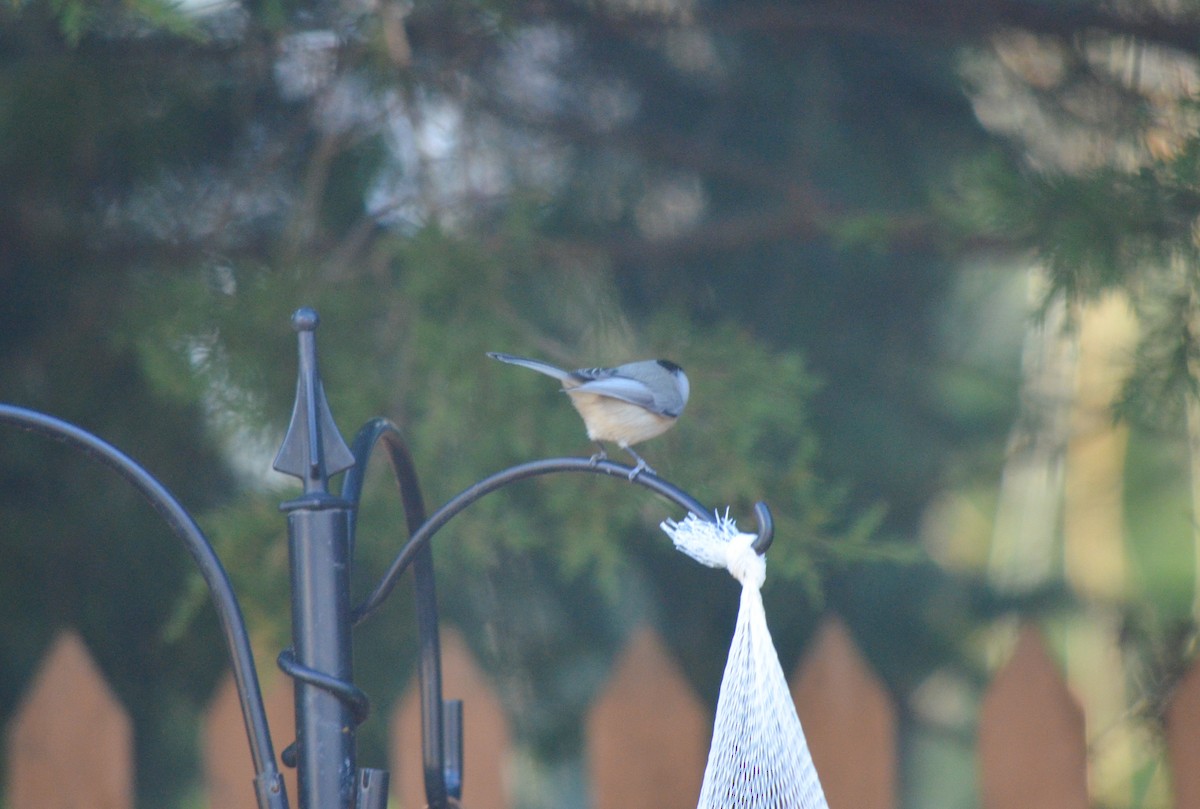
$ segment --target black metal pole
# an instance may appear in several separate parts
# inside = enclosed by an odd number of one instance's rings
[[[347,509],[314,507],[312,502],[288,503],[289,548],[291,559],[293,640],[296,661],[302,666],[345,682],[351,681],[351,648],[349,640],[349,594],[347,576]],[[350,709],[337,694],[298,678],[295,684],[297,727],[297,758],[299,805],[302,809],[348,809],[353,805],[355,766],[354,721]]]
[[[319,321],[313,309],[299,309],[292,318],[299,342],[299,375],[292,421],[273,467],[303,480],[304,494],[280,506],[287,513],[292,587],[292,628],[294,651],[295,700],[297,723],[296,760],[300,809],[352,809],[356,798],[355,725],[361,720],[343,691],[353,689],[349,585],[351,508],[346,500],[328,493],[329,478],[351,467],[355,461],[332,420],[317,370],[314,332]]]

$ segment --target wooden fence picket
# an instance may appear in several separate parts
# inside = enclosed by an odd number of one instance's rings
[[[646,628],[635,632],[586,719],[585,735],[591,790],[591,805],[595,809],[694,809],[699,796],[712,728],[712,717],[693,690],[655,632]]]
[[[463,804],[471,809],[508,809],[511,805],[510,762],[512,745],[508,719],[499,700],[460,634],[451,628],[441,630],[443,693],[447,699],[462,699],[464,703],[464,777]],[[404,809],[426,807],[421,753],[420,711],[419,696],[414,678],[393,713],[391,721],[391,793]]]
[[[256,809],[257,803],[253,782],[254,774],[244,722],[232,672],[222,678],[207,709],[203,725],[203,763],[208,807],[212,809]],[[269,727],[277,756],[295,739],[294,702],[292,681],[275,667],[262,667],[259,672]],[[281,767],[287,792],[294,805],[297,794],[296,774],[294,769]]]
[[[133,735],[131,722],[77,633],[69,630],[59,633],[48,650],[10,724],[7,739],[7,804],[10,809],[132,809],[134,801]]]
[[[1168,704],[1165,717],[1165,731],[1168,763],[1170,767],[1174,809],[1200,809],[1200,739],[1200,661],[1195,661],[1177,685]]]
[[[833,616],[826,619],[791,680],[791,691],[830,809],[891,809],[897,802],[896,721],[892,698],[859,651],[848,629],[840,618]]]
[[[1086,809],[1089,805],[1087,782],[1087,759],[1084,715],[1055,663],[1049,655],[1040,631],[1029,623],[1020,629],[1015,649],[1007,663],[996,674],[985,695],[980,710],[978,750],[982,807],[986,809]]]

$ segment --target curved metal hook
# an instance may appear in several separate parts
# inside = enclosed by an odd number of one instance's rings
[[[255,783],[260,809],[287,809],[287,798],[277,766],[249,639],[238,601],[227,573],[209,542],[190,515],[167,489],[145,469],[119,450],[96,436],[72,424],[41,413],[0,403],[0,421],[59,441],[99,461],[114,471],[145,497],[189,551],[210,590],[230,657],[256,774]]]
[[[422,751],[426,796],[429,806],[436,809],[448,805],[440,650],[435,581],[431,548],[427,545],[413,557],[414,585],[419,644],[418,682],[421,693]],[[376,418],[366,423],[357,433],[351,449],[355,462],[345,476],[341,494],[352,506],[350,536],[353,544],[356,529],[357,513],[369,460],[375,446],[382,442],[386,449],[400,492],[410,538],[426,520],[426,513],[415,467],[400,430],[388,419]],[[353,546],[349,555],[353,563]]]
[[[752,546],[759,555],[764,555],[773,543],[774,533],[774,522],[773,517],[765,501],[757,501],[754,506],[755,516],[758,528],[757,536]]]
[[[410,537],[372,592],[352,613],[352,622],[356,625],[374,613],[386,599],[407,567],[426,549],[433,535],[461,511],[484,496],[517,481],[558,472],[579,472],[603,474],[623,478],[646,488],[709,521],[715,521],[715,516],[690,494],[653,474],[644,472],[630,478],[632,468],[609,461],[584,458],[557,458],[534,461],[507,468],[478,482],[449,500],[429,517]],[[754,507],[759,530],[754,546],[760,554],[765,553],[773,539],[773,520],[766,504],[760,501]]]
[[[374,418],[362,426],[354,438],[351,449],[355,464],[346,472],[340,496],[353,505],[351,520],[356,520],[357,508],[360,501],[368,463],[375,447],[381,440],[388,451],[388,456],[399,487],[408,528],[411,534],[425,521],[426,513],[415,467],[402,434],[395,424],[385,418]]]

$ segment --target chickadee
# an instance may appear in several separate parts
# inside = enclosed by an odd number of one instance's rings
[[[489,351],[488,356],[503,362],[525,367],[559,380],[584,422],[589,438],[601,447],[594,461],[607,457],[600,441],[614,442],[636,460],[637,464],[630,476],[631,480],[644,470],[655,473],[642,458],[630,446],[655,437],[672,427],[687,403],[690,383],[682,368],[673,362],[661,359],[634,362],[611,368],[589,368],[566,371],[540,361]]]

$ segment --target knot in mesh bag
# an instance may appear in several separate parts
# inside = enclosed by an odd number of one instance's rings
[[[725,568],[742,583],[739,613],[719,694],[713,736],[697,809],[828,809],[818,777],[767,626],[760,589],[765,577],[765,560],[751,547],[755,535],[740,533],[727,515],[712,522],[690,515],[682,522],[667,520],[661,525],[680,550],[707,566]]]

